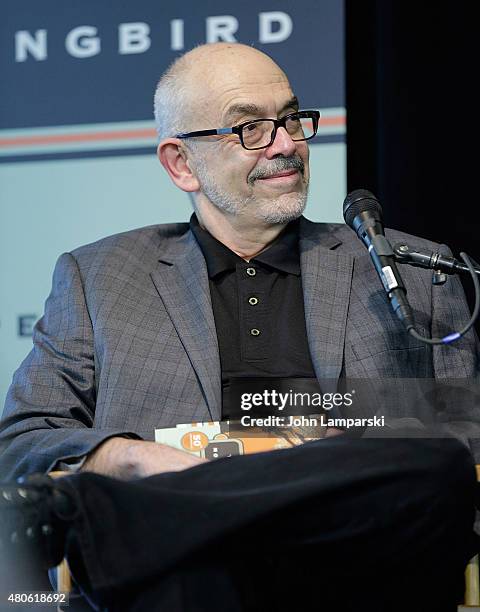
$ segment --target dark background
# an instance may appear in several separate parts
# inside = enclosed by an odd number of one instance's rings
[[[480,260],[480,250],[477,239],[479,202],[476,193],[478,152],[473,128],[478,111],[476,88],[478,79],[477,20],[473,14],[475,3],[458,2],[452,3],[416,2],[393,0],[346,0],[347,129],[348,149],[347,155],[348,189],[365,188],[375,193],[383,206],[386,225],[448,244],[456,255],[462,250]],[[463,283],[472,302],[471,282],[467,276]]]

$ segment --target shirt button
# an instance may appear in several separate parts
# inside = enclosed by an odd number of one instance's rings
[[[248,303],[253,306],[254,305],[258,304],[259,301],[258,298],[254,297],[250,297],[248,300]]]
[[[252,267],[248,267],[246,270],[247,275],[251,276],[255,276],[256,274],[256,269]]]
[[[257,328],[253,328],[250,330],[250,334],[253,336],[257,336],[260,335],[260,330],[256,329]]]

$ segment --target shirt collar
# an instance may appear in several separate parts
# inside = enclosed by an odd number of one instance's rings
[[[289,223],[277,239],[264,251],[250,260],[250,264],[257,262],[290,274],[300,275],[300,261],[298,243],[298,233],[299,219]],[[201,227],[194,212],[190,220],[190,227],[201,249],[206,261],[209,278],[213,278],[222,272],[235,269],[238,263],[246,263],[243,259],[215,238],[206,230]]]

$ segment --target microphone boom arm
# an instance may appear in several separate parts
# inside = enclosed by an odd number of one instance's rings
[[[406,243],[396,243],[393,247],[393,255],[396,262],[402,264],[408,264],[415,267],[420,267],[426,269],[430,269],[448,274],[465,273],[471,273],[467,265],[453,257],[447,256],[439,252],[415,249]],[[480,267],[475,265],[474,270],[477,275],[480,275]]]

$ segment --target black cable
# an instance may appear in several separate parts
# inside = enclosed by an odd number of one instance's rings
[[[442,338],[427,338],[419,334],[414,328],[410,328],[408,331],[410,335],[424,343],[431,345],[447,345],[461,338],[474,324],[480,312],[480,284],[474,265],[474,261],[465,253],[461,251],[460,256],[467,266],[473,281],[475,292],[475,306],[471,317],[468,323],[458,332],[453,332]]]

